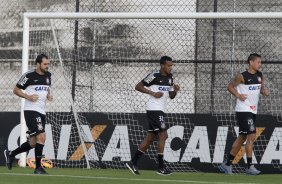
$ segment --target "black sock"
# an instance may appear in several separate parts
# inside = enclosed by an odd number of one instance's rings
[[[252,157],[247,157],[247,166],[249,169],[252,164]]]
[[[131,162],[135,165],[137,165],[138,160],[139,160],[144,153],[145,152],[143,152],[138,149],[135,154],[131,161],[133,161]]]
[[[18,154],[20,153],[29,151],[31,148],[31,147],[28,142],[26,142],[24,143],[17,148],[11,152],[10,156],[13,157],[14,157]]]
[[[157,157],[158,157],[159,168],[163,167],[164,165],[163,154],[158,153]]]
[[[42,167],[41,166],[41,161],[43,149],[44,145],[39,143],[36,143],[35,150],[35,154],[36,164],[36,168]]]
[[[235,157],[236,156],[234,156],[230,154],[229,153],[226,163],[226,165],[229,166],[231,165]]]

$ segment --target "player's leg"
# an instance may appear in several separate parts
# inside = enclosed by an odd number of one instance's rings
[[[164,150],[165,142],[168,137],[167,131],[161,131],[163,132],[159,132],[158,150],[158,156],[159,168],[163,167],[164,165],[163,154]]]
[[[156,114],[156,111],[147,111],[146,116],[147,114],[148,126],[148,132],[146,137],[142,143],[138,146],[138,150],[135,153],[131,161],[127,163],[126,164],[126,165],[130,171],[134,174],[140,174],[137,167],[138,161],[142,156],[155,139],[157,134],[157,132],[159,129],[159,128],[156,123],[155,120],[158,114]]]
[[[246,112],[236,112],[236,116],[239,127],[239,135],[236,139],[233,144],[230,152],[225,163],[222,163],[219,167],[219,169],[220,171],[225,173],[226,174],[232,174],[232,163],[235,157],[241,148],[241,147],[246,140],[247,136],[248,128],[246,119],[248,117]]]
[[[6,150],[8,149],[4,150],[4,154],[6,161],[6,165],[9,170],[13,169],[12,168],[13,161],[15,160],[15,156],[21,153],[26,152],[33,148],[34,147],[30,146],[29,141],[26,141],[26,142],[20,145],[19,147],[12,151]]]
[[[45,119],[45,115],[41,114],[37,112],[34,112],[34,116],[36,123],[36,133],[35,137],[36,141],[35,146],[35,155],[36,167],[34,173],[37,174],[46,174],[46,172],[41,166],[41,162],[43,150],[46,138],[45,129],[45,124],[46,120]]]
[[[20,145],[19,147],[12,151],[6,150],[4,150],[4,154],[6,161],[6,165],[9,170],[13,169],[12,168],[13,161],[15,160],[15,156],[21,153],[26,152],[35,147],[35,140],[34,136],[36,133],[35,126],[34,128],[33,121],[34,121],[33,118],[30,113],[28,113],[25,111],[24,113],[26,124],[28,128],[29,131],[28,132],[29,135],[28,136],[27,141]]]
[[[253,145],[255,140],[256,134],[254,133],[250,134],[247,135],[247,140],[245,146],[246,153],[247,159],[247,167],[249,168],[252,164],[252,157]]]
[[[247,159],[247,165],[246,174],[251,175],[257,175],[261,173],[261,171],[257,170],[252,163],[253,143],[254,144],[256,137],[256,121],[255,123],[256,115],[249,112],[247,120],[248,122],[248,133],[245,147]]]
[[[139,145],[139,149],[137,149],[144,153],[153,142],[156,138],[157,134],[154,132],[148,132],[146,137],[143,142]]]
[[[233,174],[232,171],[232,163],[235,157],[241,148],[246,139],[246,135],[239,135],[236,139],[233,144],[230,152],[228,156],[227,157],[226,161],[219,166],[219,169],[220,171],[225,173],[226,174]]]
[[[167,127],[164,120],[165,113],[161,112],[163,111],[158,111],[158,116],[155,120],[156,124],[157,123],[159,130],[159,134],[158,132],[159,137],[158,144],[158,156],[157,154],[158,162],[159,166],[158,167],[157,174],[164,175],[169,175],[172,173],[168,167],[164,164],[164,149],[166,140],[168,137],[167,131]]]
[[[245,147],[247,159],[247,165],[246,174],[251,175],[257,175],[261,173],[261,171],[257,170],[252,163],[252,156],[253,146],[256,136],[256,134],[254,133],[247,135],[247,139]]]
[[[41,168],[41,160],[44,146],[46,138],[46,136],[45,132],[43,133],[39,133],[36,137],[35,153],[36,166],[37,170],[39,168]]]
[[[146,137],[142,143],[140,144],[138,149],[135,153],[131,161],[131,162],[126,163],[126,165],[130,170],[133,174],[140,174],[138,170],[137,164],[138,166],[138,161],[142,156],[144,153],[152,143],[155,140],[156,134],[152,132],[148,132]]]
[[[146,137],[143,142],[139,145],[139,147],[134,156],[132,159],[132,163],[135,165],[137,165],[138,160],[141,158],[144,153],[152,143],[155,140],[156,134],[151,132],[148,132]]]
[[[226,161],[226,165],[230,166],[232,163],[235,157],[240,150],[243,144],[246,140],[246,135],[242,134],[240,135],[236,138],[236,139],[233,144],[230,152]]]
[[[157,174],[164,175],[170,175],[172,173],[168,167],[164,164],[164,150],[165,142],[168,137],[167,131],[165,130],[160,132],[159,133],[158,150],[158,162],[159,164]]]

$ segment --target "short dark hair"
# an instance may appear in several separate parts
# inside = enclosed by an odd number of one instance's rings
[[[255,60],[257,58],[261,58],[261,55],[260,55],[256,53],[251,53],[253,54],[250,54],[247,60],[247,62],[249,65],[251,60]]]
[[[160,64],[165,64],[167,60],[168,61],[172,61],[172,58],[168,56],[162,56],[160,59]]]
[[[44,54],[39,54],[36,58],[36,65],[37,63],[41,64],[43,59],[44,58],[48,59],[48,56]]]

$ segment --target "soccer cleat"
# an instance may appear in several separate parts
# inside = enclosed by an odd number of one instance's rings
[[[224,163],[223,163],[218,167],[220,171],[226,173],[224,174],[232,175],[233,174],[232,171],[232,165],[229,166]]]
[[[15,158],[10,156],[11,152],[12,151],[6,150],[4,150],[4,154],[6,161],[6,165],[9,170],[13,169],[12,168],[12,164]]]
[[[139,175],[140,174],[138,170],[138,167],[131,162],[127,162],[126,165],[129,170],[135,175]]]
[[[34,174],[47,174],[47,173],[42,167],[38,167],[40,168],[36,168],[34,171]]]
[[[167,175],[171,175],[172,173],[169,168],[165,167],[167,166],[162,166],[164,167],[160,167],[157,171],[157,174],[167,176]]]
[[[253,166],[255,165],[251,165],[247,170],[246,168],[246,174],[249,175],[257,175],[261,173],[262,172],[258,170]]]

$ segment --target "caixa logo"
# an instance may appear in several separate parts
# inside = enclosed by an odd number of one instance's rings
[[[35,86],[35,91],[48,91],[49,87],[47,86],[37,86],[36,88]]]
[[[157,88],[161,91],[170,91],[170,87],[159,86],[161,87]]]
[[[249,90],[260,90],[260,86],[249,86]]]

